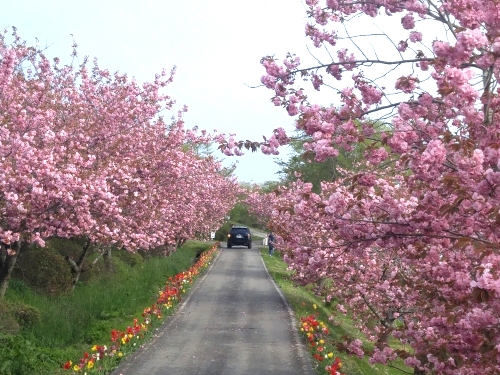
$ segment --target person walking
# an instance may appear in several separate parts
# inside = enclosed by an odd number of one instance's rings
[[[271,231],[268,235],[268,240],[269,256],[272,256],[274,252],[275,238],[275,236],[273,232]]]

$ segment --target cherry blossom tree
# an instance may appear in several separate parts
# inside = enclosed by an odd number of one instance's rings
[[[343,178],[323,185],[319,194],[314,194],[309,184],[300,181],[281,190],[274,198],[275,204],[271,224],[283,239],[281,246],[299,281],[306,283],[332,280],[326,298],[336,300],[339,311],[349,311],[369,338],[376,342],[375,350],[368,354],[373,362],[388,363],[399,357],[418,374],[496,374],[500,372],[500,359],[499,200],[500,164],[498,79],[499,75],[500,5],[495,1],[452,0],[430,1],[402,0],[395,1],[307,0],[309,21],[304,31],[318,49],[313,66],[302,67],[299,57],[289,54],[281,64],[273,57],[263,58],[262,63],[266,71],[261,82],[274,92],[273,103],[284,108],[296,121],[296,127],[313,139],[303,147],[319,160],[337,156],[341,150],[351,151],[360,142],[366,147],[364,165],[357,167],[358,172],[345,171]],[[259,144],[265,153],[273,153],[289,140],[282,129],[276,129],[269,140]],[[362,342],[355,340],[344,344],[353,354],[363,355]],[[380,19],[387,28],[370,29],[371,19]],[[389,336],[398,339],[402,345],[397,351],[388,344]],[[246,145],[234,142],[225,149]],[[390,130],[379,131],[377,123]]]
[[[14,43],[8,45],[3,34],[0,44],[0,296],[5,294],[11,272],[20,251],[33,242],[43,247],[46,239],[52,237],[83,237],[87,240],[78,261],[68,259],[77,281],[91,243],[99,248],[102,254],[110,254],[111,245],[131,250],[148,249],[194,236],[198,232],[221,223],[226,213],[236,201],[237,184],[223,175],[221,165],[212,158],[202,159],[184,145],[209,142],[214,136],[185,129],[182,113],[188,108],[183,108],[171,122],[164,122],[163,112],[172,108],[174,101],[162,91],[173,79],[174,71],[157,74],[153,82],[139,84],[125,75],[101,69],[95,59],[91,68],[86,60],[78,67],[62,66],[57,58],[52,64],[37,48],[26,46],[14,31]]]

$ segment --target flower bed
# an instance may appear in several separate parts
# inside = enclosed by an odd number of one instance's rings
[[[159,295],[155,303],[150,306],[145,308],[142,313],[142,319],[135,318],[132,324],[123,331],[113,329],[111,332],[110,342],[106,345],[94,345],[76,362],[69,360],[63,365],[63,369],[76,373],[89,375],[92,374],[105,374],[112,370],[123,357],[131,353],[142,343],[146,336],[162,323],[163,316],[170,314],[173,310],[182,300],[182,295],[186,292],[188,287],[193,283],[200,272],[208,266],[218,250],[219,245],[215,244],[212,248],[202,253],[194,265],[187,270],[169,278],[166,282],[165,287],[159,291]]]
[[[340,358],[334,357],[333,350],[333,346],[328,338],[329,334],[329,331],[325,323],[317,319],[317,315],[310,315],[301,318],[301,324],[300,331],[306,338],[308,343],[308,347],[318,367],[321,365],[323,366],[327,375],[345,375],[340,372],[342,365]],[[317,305],[312,305],[315,310]]]

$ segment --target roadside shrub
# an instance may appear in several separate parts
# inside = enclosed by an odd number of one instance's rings
[[[217,230],[215,236],[215,240],[218,241],[224,242],[227,241],[227,236],[231,228],[231,225],[234,223],[226,222],[222,227]]]
[[[15,334],[19,332],[21,328],[29,328],[40,321],[40,311],[35,307],[19,302],[11,302],[4,300],[0,305],[0,333],[11,334]]]
[[[51,248],[58,252],[58,253],[64,257],[67,256],[71,257],[76,260],[80,255],[85,244],[85,240],[82,238],[72,238],[70,239],[66,238],[62,238],[54,237],[46,240],[46,246]]]
[[[18,268],[16,275],[22,279],[30,287],[44,294],[56,296],[69,292],[72,284],[72,279],[69,266],[62,255],[61,255],[49,245],[43,248],[34,247],[19,256],[17,264]]]
[[[0,334],[17,334],[20,330],[20,326],[11,310],[10,309],[8,304],[2,303],[0,306]]]
[[[132,252],[125,250],[115,250],[113,254],[113,255],[121,260],[128,265],[133,267],[142,264],[144,260],[142,256],[137,252]]]
[[[21,302],[14,302],[16,303],[11,303],[9,308],[12,313],[15,317],[16,320],[22,328],[27,328],[31,327],[40,321],[40,311],[36,308],[32,306],[25,304]]]

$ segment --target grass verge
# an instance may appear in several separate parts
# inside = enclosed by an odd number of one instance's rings
[[[201,253],[209,249],[213,244],[195,241],[190,241],[168,258],[149,258],[134,266],[128,265],[117,257],[113,261],[114,270],[111,274],[99,276],[86,283],[79,284],[72,294],[55,298],[35,293],[22,283],[13,281],[6,296],[6,300],[10,303],[22,302],[35,308],[40,312],[40,320],[32,326],[25,328],[15,335],[0,334],[0,375],[44,375],[65,373],[61,365],[71,359],[75,360],[97,343],[109,343],[111,330],[126,331],[131,322],[144,316],[144,309],[157,301],[159,292],[165,287],[166,280],[190,268]]]
[[[298,327],[302,327],[301,317],[314,316],[316,320],[322,322],[328,329],[328,339],[324,339],[330,347],[336,347],[338,343],[342,343],[347,336],[359,339],[363,342],[364,347],[373,349],[373,345],[371,345],[348,317],[333,310],[331,306],[327,306],[321,297],[314,295],[310,288],[298,286],[292,280],[292,272],[287,269],[287,264],[282,260],[277,250],[273,257],[269,257],[267,248],[261,248],[261,254],[269,273],[283,293],[295,315]],[[405,374],[399,368],[403,369],[407,373],[412,373],[411,369],[406,368],[401,360],[391,364],[395,367],[370,364],[366,358],[362,358],[337,352],[334,357],[339,357],[342,362],[341,373],[348,375],[400,375]],[[320,375],[329,374],[325,369],[326,360],[321,362],[313,358],[313,363],[317,364],[316,370]],[[325,350],[325,355],[329,354]]]

